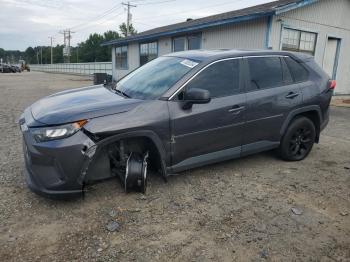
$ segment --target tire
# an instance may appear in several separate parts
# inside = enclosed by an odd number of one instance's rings
[[[316,138],[316,131],[314,123],[308,118],[304,117],[298,117],[290,124],[284,135],[281,140],[280,147],[279,149],[281,158],[287,161],[300,161],[306,158],[312,149]]]

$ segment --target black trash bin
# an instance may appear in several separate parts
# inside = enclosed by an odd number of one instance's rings
[[[107,81],[107,73],[94,73],[94,85],[96,85],[103,84],[106,79]]]

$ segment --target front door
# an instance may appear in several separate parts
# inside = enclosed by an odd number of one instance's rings
[[[212,100],[207,104],[195,104],[189,109],[183,109],[182,93],[174,100],[169,102],[169,108],[171,120],[172,140],[172,156],[173,170],[178,171],[208,163],[233,157],[237,157],[240,155],[242,140],[243,116],[245,109],[245,94],[242,94],[240,70],[241,59],[230,59],[228,60],[218,61],[206,67],[185,86],[182,92],[195,88],[205,89],[210,92]]]

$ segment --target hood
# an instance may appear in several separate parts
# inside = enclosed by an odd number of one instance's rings
[[[136,107],[139,104],[143,102],[140,100],[125,98],[117,94],[101,85],[97,86],[93,86],[74,89],[61,92],[52,95],[41,99],[31,106],[31,111],[34,119],[39,122],[48,125],[53,125],[62,124],[84,119],[89,119],[101,116],[126,112]]]

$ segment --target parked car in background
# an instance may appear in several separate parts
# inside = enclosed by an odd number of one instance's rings
[[[5,64],[0,64],[0,72],[3,73],[10,73],[14,71],[12,69],[9,65]]]
[[[13,73],[18,73],[16,72],[21,73],[22,72],[21,68],[19,66],[15,65],[12,65],[10,66]]]
[[[159,171],[165,179],[169,175],[200,166],[278,148],[281,158],[288,161],[301,161],[309,154],[315,142],[319,142],[321,132],[328,123],[330,102],[336,83],[315,62],[312,56],[287,52],[236,50],[198,50],[175,53],[157,58],[134,71],[116,83],[109,86],[100,85],[65,91],[43,98],[26,109],[19,122],[22,131],[27,183],[32,190],[45,196],[66,197],[81,195],[85,184],[112,177],[119,177],[126,191],[133,190],[146,191],[148,170]]]
[[[20,72],[18,73],[22,72],[21,68],[17,65],[1,64],[0,65],[0,73],[15,73]]]

